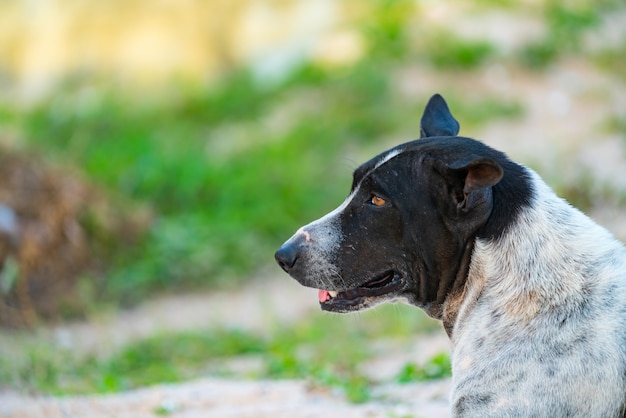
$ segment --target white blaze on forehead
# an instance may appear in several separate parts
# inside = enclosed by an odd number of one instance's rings
[[[393,158],[397,156],[403,152],[403,150],[398,148],[397,148],[390,151],[386,154],[378,161],[373,169],[364,176],[365,177],[373,171],[381,166]]]
[[[338,220],[340,215],[351,202],[358,193],[364,179],[370,174],[388,161],[402,153],[403,149],[394,149],[383,155],[373,168],[364,175],[348,197],[344,201],[341,205],[321,218],[299,229],[297,233],[304,233],[307,241],[323,239],[329,243],[335,240],[330,238],[332,237],[336,239],[340,238],[341,233],[338,229]],[[319,233],[320,228],[329,236],[325,237],[321,237]],[[315,233],[312,239],[311,233]]]

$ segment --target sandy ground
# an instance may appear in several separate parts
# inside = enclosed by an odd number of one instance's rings
[[[162,385],[113,395],[67,398],[23,397],[10,394],[0,395],[0,416],[5,417],[34,418],[79,417],[154,418],[159,411],[164,416],[198,418],[204,417],[263,418],[334,417],[338,418],[365,417],[421,416],[437,418],[449,416],[446,399],[449,383],[448,379],[431,383],[408,385],[387,389],[390,395],[386,402],[375,402],[359,405],[353,405],[330,393],[311,390],[303,381],[235,381],[205,379],[174,385]]]
[[[130,418],[156,417],[157,412],[174,417],[314,417],[323,415],[329,417],[384,417],[414,415],[428,417],[448,417],[447,397],[449,390],[449,379],[419,384],[391,385],[376,388],[375,401],[360,405],[351,404],[339,393],[310,386],[306,381],[251,381],[208,378],[178,384],[160,385],[109,395],[54,397],[26,395],[10,391],[0,392],[0,417],[22,418],[29,417],[63,418],[67,417]],[[70,347],[77,352],[107,352],[123,345],[129,341],[161,331],[202,329],[214,325],[262,331],[277,321],[284,323],[294,322],[318,308],[315,290],[303,288],[285,277],[279,277],[278,270],[273,278],[257,279],[243,289],[202,294],[163,297],[146,303],[135,309],[92,319],[88,321],[39,330],[37,334],[31,336],[33,341],[46,341],[54,345]],[[450,349],[446,333],[440,332],[417,338],[409,351],[400,352],[390,346],[388,354],[370,361],[362,367],[371,376],[384,380],[389,377],[408,361],[425,361],[435,354]],[[2,335],[0,345],[8,351],[19,349],[8,335]]]

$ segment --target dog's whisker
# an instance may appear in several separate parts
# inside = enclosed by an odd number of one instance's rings
[[[338,280],[343,288],[347,288],[347,285],[344,279],[339,271],[335,269],[332,270],[334,274],[338,279]]]

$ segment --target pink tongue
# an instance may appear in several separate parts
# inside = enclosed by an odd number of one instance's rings
[[[329,292],[325,290],[318,290],[318,298],[321,303],[323,303],[327,301],[330,297]]]

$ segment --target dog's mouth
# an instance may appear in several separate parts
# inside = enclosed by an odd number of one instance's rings
[[[318,290],[318,297],[322,310],[337,312],[347,312],[364,309],[372,306],[385,300],[392,299],[393,296],[404,287],[404,281],[401,275],[394,271],[388,271],[358,287],[344,291]]]

